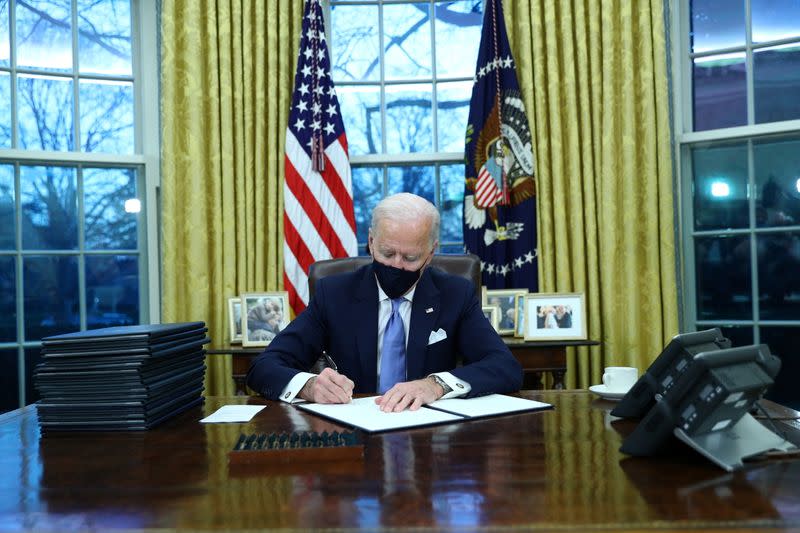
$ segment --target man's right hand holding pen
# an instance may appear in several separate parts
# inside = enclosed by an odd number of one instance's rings
[[[345,376],[330,368],[325,368],[320,374],[308,380],[301,390],[298,396],[310,402],[327,404],[344,403],[348,403],[351,401],[354,388],[354,382]]]

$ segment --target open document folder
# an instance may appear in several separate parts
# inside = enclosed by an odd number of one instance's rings
[[[463,421],[474,418],[488,417],[520,412],[543,410],[553,408],[550,404],[521,398],[497,394],[493,394],[474,398],[464,399],[456,398],[436,401],[423,407],[416,411],[383,412],[375,402],[377,396],[357,398],[346,404],[318,404],[314,403],[296,404],[299,408],[368,432],[375,432]]]

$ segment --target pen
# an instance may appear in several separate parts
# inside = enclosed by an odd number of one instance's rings
[[[324,357],[329,367],[338,372],[338,368],[336,364],[333,360],[328,354],[325,350],[322,350],[322,354]]]

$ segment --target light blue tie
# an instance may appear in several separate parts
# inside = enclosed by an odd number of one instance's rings
[[[400,297],[392,300],[392,311],[384,331],[381,358],[381,364],[379,380],[379,393],[383,394],[398,382],[406,381],[406,356],[404,324],[399,312],[400,305],[406,298]]]

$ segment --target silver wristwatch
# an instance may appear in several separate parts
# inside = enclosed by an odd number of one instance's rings
[[[435,383],[442,387],[443,391],[443,395],[445,395],[453,390],[448,384],[437,375],[433,374],[432,373],[429,377],[433,379]]]

